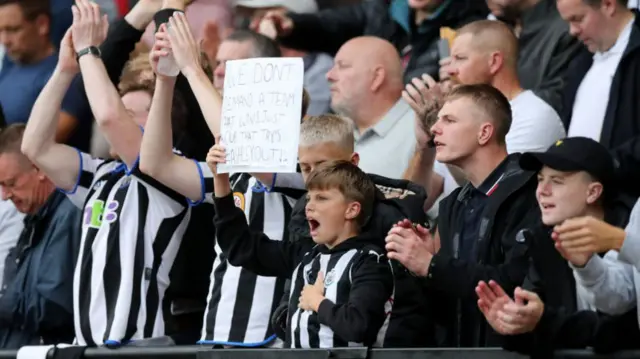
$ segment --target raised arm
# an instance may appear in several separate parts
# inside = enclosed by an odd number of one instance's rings
[[[138,158],[142,135],[142,131],[127,112],[115,87],[112,83],[102,60],[97,56],[86,54],[79,59],[80,68],[83,75],[85,91],[91,108],[97,123],[111,145],[118,155],[131,171]],[[72,36],[75,50],[80,52],[91,47],[98,47],[106,37],[107,23],[106,17],[101,18],[98,4],[91,3],[87,0],[78,0],[76,4],[72,9],[74,20],[72,27]]]
[[[171,117],[173,102],[173,97],[176,79],[172,77],[163,76],[157,72],[157,65],[159,58],[168,54],[168,38],[163,26],[162,30],[156,34],[156,42],[150,56],[150,60],[156,74],[156,86],[142,143],[140,154],[140,169],[155,179],[195,202],[200,202],[204,200],[204,171],[210,174],[209,169],[205,166],[201,166],[195,161],[176,155],[172,149],[172,121]]]
[[[26,127],[22,143],[22,152],[48,176],[57,187],[70,192],[76,185],[80,169],[80,163],[76,150],[66,145],[56,143],[55,139],[59,110],[66,92],[78,70],[75,54],[71,41],[71,32],[67,31],[59,49],[59,62],[51,77],[39,95],[34,105]]]
[[[192,33],[184,13],[175,13],[169,20],[170,29],[169,34],[170,44],[176,63],[188,81],[201,109],[210,132],[216,136],[220,134],[220,116],[222,105],[222,99],[220,95],[213,85],[212,81],[205,73],[200,64],[200,56],[198,46]]]
[[[307,246],[301,241],[280,240],[270,240],[264,233],[250,230],[244,212],[235,205],[228,174],[217,174],[214,179],[216,217],[214,219],[214,225],[216,229],[216,240],[232,265],[242,267],[258,275],[289,278],[295,267],[300,260]],[[207,157],[207,162],[215,175],[217,163],[224,163],[225,155],[224,148],[218,143],[212,148]]]

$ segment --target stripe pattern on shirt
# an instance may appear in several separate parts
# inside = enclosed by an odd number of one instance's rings
[[[165,335],[162,305],[164,294],[169,284],[169,274],[189,219],[190,211],[183,197],[142,173],[136,167],[129,173],[121,162],[96,159],[87,154],[80,153],[81,165],[77,186],[68,196],[84,213],[82,225],[82,239],[74,276],[74,321],[77,344],[92,346],[104,344],[119,345],[134,340]]]
[[[270,323],[271,317],[284,293],[286,279],[258,276],[247,270],[230,265],[220,247],[216,244],[216,258],[212,270],[210,287],[200,344],[216,344],[245,347],[278,346],[274,341],[276,337]],[[289,235],[287,227],[296,200],[280,193],[262,191],[256,179],[247,174],[234,174],[231,179],[236,206],[243,209],[251,230],[265,233],[271,240],[281,240],[288,239]]]
[[[301,292],[305,285],[314,285],[319,272],[325,273],[325,298],[337,304],[348,303],[352,282],[352,266],[364,256],[373,255],[380,257],[376,252],[368,249],[351,249],[347,251],[325,254],[312,251],[306,254],[292,275],[292,282],[289,300],[289,316],[288,327],[290,331],[291,343],[287,343],[293,348],[325,348],[348,347],[363,347],[364,343],[347,342],[336,335],[330,327],[319,322],[318,313],[298,308],[298,303]],[[386,335],[390,317],[388,314],[378,334],[375,346],[380,346]],[[385,305],[385,312],[390,314],[394,294]],[[330,282],[336,284],[330,286]],[[296,308],[295,312],[291,308]]]

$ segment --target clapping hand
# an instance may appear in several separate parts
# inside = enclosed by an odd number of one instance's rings
[[[386,238],[386,247],[388,258],[399,261],[403,266],[416,275],[423,277],[427,276],[429,266],[434,255],[438,249],[436,243],[427,229],[420,225],[414,226],[409,220],[404,220],[397,223],[389,232]]]
[[[430,129],[437,119],[437,112],[441,105],[444,98],[444,93],[440,85],[429,75],[423,74],[421,78],[413,78],[411,83],[407,84],[403,92],[402,97],[411,107],[415,114],[416,135],[418,142],[420,148],[425,148],[431,137]]]
[[[199,47],[192,33],[184,13],[180,12],[176,12],[169,20],[169,27],[167,32],[169,36],[171,50],[176,63],[182,74],[187,77],[201,70],[200,58],[201,59]]]
[[[620,250],[622,246],[626,236],[624,229],[613,226],[601,220],[587,216],[588,217],[573,218],[565,221],[561,224],[555,227],[552,236],[556,242],[559,249],[563,252],[571,255],[580,254],[586,254],[590,256],[594,253],[603,253],[612,250]]]
[[[96,47],[100,46],[107,36],[108,28],[108,20],[107,15],[101,15],[99,6],[88,0],[77,0],[75,5],[72,6],[73,21],[71,29],[73,46],[77,52],[92,46]]]
[[[488,285],[484,282],[480,282],[476,288],[476,292],[479,298],[478,303],[479,308],[491,326],[499,333],[503,335],[517,335],[527,333],[533,331],[541,320],[544,309],[544,304],[537,294],[533,292],[525,290],[519,287],[515,289],[514,296],[515,300],[512,300],[496,282],[490,281]]]
[[[70,27],[66,32],[61,42],[59,52],[58,69],[64,73],[75,74],[79,72],[79,68],[76,57],[76,52],[73,45],[72,36],[72,31]]]

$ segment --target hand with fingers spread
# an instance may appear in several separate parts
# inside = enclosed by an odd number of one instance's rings
[[[404,100],[411,106],[415,114],[416,139],[420,148],[426,148],[427,143],[431,140],[431,134],[430,129],[437,119],[437,114],[444,98],[444,93],[439,85],[433,78],[426,74],[422,74],[422,78],[413,78],[411,82],[406,85],[402,95]]]
[[[59,58],[57,66],[60,71],[64,73],[75,74],[79,72],[79,68],[78,63],[76,57],[76,52],[73,45],[71,27],[66,32],[61,42],[59,52],[58,54]]]
[[[171,50],[176,63],[183,75],[187,76],[201,71],[200,59],[201,59],[199,47],[192,33],[185,14],[181,12],[176,12],[169,20],[169,27],[167,32],[169,35]]]
[[[485,281],[480,281],[475,290],[478,297],[478,306],[480,310],[485,317],[487,321],[495,331],[501,334],[506,334],[501,332],[501,324],[499,314],[503,307],[508,303],[513,302],[512,300],[495,281],[489,281],[488,285]]]
[[[107,15],[101,15],[100,9],[98,5],[88,0],[77,0],[75,5],[72,6],[73,22],[71,29],[73,45],[76,51],[81,51],[91,46],[98,47],[103,43],[107,35],[108,29],[108,20]]]
[[[325,299],[324,294],[324,276],[322,272],[319,272],[316,280],[313,285],[308,284],[304,286],[300,296],[298,305],[300,309],[312,311],[317,312],[321,302]]]
[[[570,255],[581,254],[603,253],[612,250],[620,250],[624,241],[626,235],[624,229],[613,226],[601,220],[591,217],[582,217],[567,220],[555,227],[552,236],[555,239],[558,246],[564,252]]]
[[[434,254],[436,253],[436,245],[429,231],[421,225],[414,226],[408,220],[404,220],[395,225],[389,232],[385,240],[387,253],[388,258],[399,261],[403,266],[416,275],[426,277],[428,273],[428,269]]]

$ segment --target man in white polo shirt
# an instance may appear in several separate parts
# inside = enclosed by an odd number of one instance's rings
[[[366,172],[397,179],[401,178],[414,152],[416,143],[414,131],[413,112],[407,103],[401,98],[403,87],[403,68],[398,53],[391,43],[383,39],[369,36],[362,36],[350,40],[343,45],[335,56],[334,67],[326,74],[331,86],[331,107],[337,113],[352,120],[355,126],[355,149],[360,155],[360,167]]]
[[[598,141],[611,151],[617,163],[617,178],[622,192],[633,198],[640,196],[640,187],[636,186],[640,178],[640,90],[640,21],[638,17],[638,10],[629,10],[627,0],[557,0],[559,14],[569,23],[571,34],[583,42],[587,49],[577,59],[567,81],[564,97],[566,101],[561,117],[570,136],[584,136]]]

